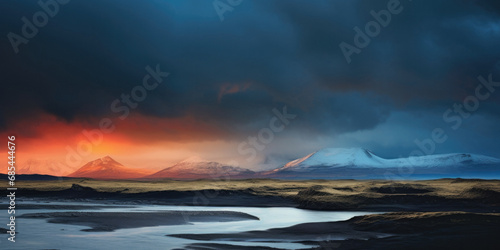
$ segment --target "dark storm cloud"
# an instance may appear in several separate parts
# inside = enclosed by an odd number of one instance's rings
[[[149,94],[135,112],[161,117],[180,117],[190,114],[201,121],[227,127],[229,131],[247,132],[243,128],[254,129],[267,122],[272,109],[286,105],[298,115],[297,127],[319,135],[370,129],[385,121],[392,111],[445,110],[453,102],[460,101],[474,90],[478,76],[493,73],[498,79],[500,67],[500,19],[497,1],[401,1],[403,9],[360,54],[353,54],[352,63],[348,64],[339,48],[341,42],[353,43],[354,26],[362,27],[373,18],[369,13],[387,8],[387,1],[245,1],[231,12],[226,12],[224,22],[220,21],[211,1],[72,1],[60,9],[28,44],[21,44],[16,55],[6,37],[9,32],[21,33],[21,16],[32,17],[40,8],[35,1],[1,1],[2,67],[0,68],[3,88],[0,98],[0,126],[8,128],[10,120],[42,111],[53,114],[69,121],[77,117],[108,116],[111,102],[140,83],[146,73],[145,66],[159,64],[162,70],[171,73],[165,82]],[[500,116],[498,105],[500,98],[492,97],[481,111]],[[220,96],[221,88],[228,84],[249,86],[245,90]]]
[[[329,5],[318,5],[315,13],[323,13],[315,17],[304,11],[299,2],[288,8],[283,8],[284,14],[295,26],[299,36],[303,39],[303,49],[308,52],[303,58],[310,61],[306,65],[315,65],[310,68],[323,84],[334,91],[359,90],[373,91],[400,101],[415,99],[427,100],[432,99],[448,99],[457,100],[463,97],[461,92],[469,85],[477,85],[475,79],[479,74],[499,73],[499,69],[494,67],[500,62],[500,51],[496,43],[500,38],[500,20],[497,12],[485,7],[484,0],[480,5],[473,1],[452,2],[448,1],[418,2],[400,1],[403,8],[401,13],[393,16],[388,26],[359,54],[352,55],[352,64],[346,64],[337,44],[343,41],[352,44],[354,35],[353,27],[358,26],[363,29],[366,22],[373,20],[369,10],[379,11],[385,8],[387,1],[357,1],[355,10],[333,2]],[[309,56],[316,51],[316,57]],[[318,62],[323,57],[327,58]]]

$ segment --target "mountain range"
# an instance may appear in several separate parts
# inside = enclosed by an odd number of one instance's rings
[[[196,157],[192,157],[156,172],[150,170],[130,168],[124,166],[108,156],[88,163],[68,176],[101,179],[162,179],[166,178],[179,179],[206,179],[243,178],[270,178],[293,179],[414,179],[437,178],[500,178],[500,159],[479,155],[458,153],[454,154],[445,154],[393,159],[385,159],[376,155],[368,150],[360,148],[326,148],[289,162],[273,170],[258,172],[243,168],[206,160]]]
[[[382,158],[365,149],[359,148],[326,148],[290,162],[279,168],[262,173],[262,176],[273,178],[325,178],[329,179],[333,178],[378,179],[409,179],[432,178],[496,178],[500,177],[500,159],[479,155],[461,153],[418,156],[405,158],[387,159]]]

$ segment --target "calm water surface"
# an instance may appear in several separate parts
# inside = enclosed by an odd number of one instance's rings
[[[141,205],[132,208],[107,208],[95,210],[81,210],[79,211],[114,212],[139,212],[168,210],[205,211],[237,211],[246,213],[259,217],[259,221],[253,220],[233,222],[211,222],[195,223],[188,225],[161,226],[126,229],[120,229],[113,232],[84,232],[79,230],[89,228],[84,226],[47,223],[45,219],[34,219],[16,218],[16,243],[9,242],[6,235],[0,237],[0,249],[10,249],[14,250],[23,249],[115,249],[169,249],[182,248],[188,244],[206,242],[200,241],[188,240],[164,236],[168,234],[191,233],[235,233],[252,230],[266,230],[271,228],[286,227],[302,223],[315,222],[338,221],[346,220],[358,215],[373,214],[369,212],[336,212],[315,211],[284,207],[265,208],[243,207],[224,207]],[[297,249],[310,248],[311,246],[295,243],[275,243],[216,241],[210,241],[210,243],[225,243],[237,245],[267,246],[286,249]],[[16,216],[28,213],[61,212],[76,210],[32,209],[28,210],[16,210]],[[102,204],[97,204],[73,202],[38,202],[42,204],[67,205],[91,205],[102,206]],[[1,228],[7,228],[8,218],[7,209],[0,213]],[[5,199],[1,201],[1,207],[8,207]],[[19,201],[28,204],[38,203],[35,201]]]

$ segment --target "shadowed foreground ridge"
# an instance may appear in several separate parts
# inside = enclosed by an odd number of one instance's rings
[[[278,228],[262,231],[251,231],[234,234],[178,234],[169,236],[195,240],[215,241],[224,239],[234,241],[257,239],[262,242],[269,241],[289,241],[306,243],[320,246],[312,249],[476,249],[496,249],[500,243],[498,236],[500,221],[500,213],[433,212],[392,212],[394,213],[359,216],[346,221],[336,222],[307,223],[285,228]],[[197,243],[192,245],[187,249],[209,249],[210,244]],[[338,240],[339,236],[348,240]],[[233,249],[246,249],[233,246]],[[226,249],[227,245],[219,249]]]

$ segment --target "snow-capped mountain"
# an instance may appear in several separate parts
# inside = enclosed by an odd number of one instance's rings
[[[500,159],[480,155],[466,154],[451,154],[431,155],[416,157],[389,159],[385,159],[377,156],[368,150],[359,148],[326,148],[310,154],[306,156],[292,161],[277,169],[263,173],[264,176],[274,177],[307,178],[305,177],[330,178],[388,178],[388,175],[404,178],[419,178],[428,175],[438,175],[442,177],[474,177],[486,173],[500,175]]]
[[[250,177],[255,173],[250,170],[232,166],[225,165],[220,163],[206,160],[202,159],[198,157],[191,157],[172,166],[164,169],[144,178],[165,178],[188,179],[192,179],[207,178],[214,179],[231,177],[238,178]]]
[[[286,164],[281,168],[274,170],[274,172],[286,170],[291,171],[307,171],[309,167],[320,166],[327,166],[332,167],[347,166],[370,167],[380,167],[384,166],[384,160],[367,150],[359,148],[328,148],[315,152],[314,152],[306,156],[292,161]]]
[[[107,156],[102,158],[92,161],[86,164],[68,176],[69,177],[81,177],[99,179],[126,179],[139,178],[148,175],[153,172],[149,170],[130,168],[126,167],[116,161],[110,157]]]

